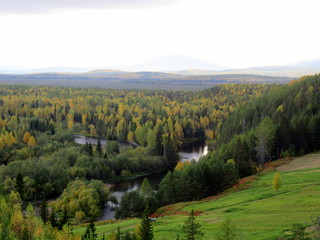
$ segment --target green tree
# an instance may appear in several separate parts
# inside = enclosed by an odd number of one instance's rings
[[[40,211],[40,215],[44,223],[45,223],[49,220],[48,211],[47,202],[45,198],[44,198],[42,202]]]
[[[24,196],[24,186],[23,175],[19,172],[16,177],[15,182],[16,191],[18,192],[22,200]]]
[[[194,210],[192,210],[188,218],[184,224],[183,228],[182,226],[182,231],[184,236],[184,240],[193,240],[202,239],[203,235],[204,235],[202,231],[200,230],[201,226],[196,220],[196,216],[195,215]]]
[[[179,156],[177,150],[177,146],[175,141],[173,138],[169,137],[166,142],[164,146],[164,155],[167,162],[170,168],[170,169],[174,169],[177,164],[179,160]]]
[[[225,219],[221,224],[214,237],[215,240],[236,240],[241,239],[241,235],[238,232],[235,224],[229,219]]]
[[[87,225],[84,235],[82,236],[82,240],[96,240],[97,236],[96,232],[96,228],[93,220],[92,219],[88,225]]]
[[[148,206],[144,212],[141,222],[139,234],[141,235],[139,236],[141,240],[150,240],[154,239],[153,230],[152,224],[150,218],[148,217],[149,211]]]
[[[102,152],[102,147],[100,139],[98,139],[98,142],[96,147],[96,151],[101,158]]]
[[[144,179],[141,185],[140,189],[140,193],[145,199],[150,197],[153,192],[153,190],[147,178],[144,178]]]
[[[145,208],[145,203],[144,199],[137,190],[132,192],[127,192],[122,196],[121,200],[120,205],[116,210],[115,218],[137,217],[141,217],[142,214]]]
[[[271,159],[271,149],[273,144],[275,133],[276,128],[272,121],[269,117],[265,117],[261,122],[255,130],[256,144],[255,149],[259,165],[263,165],[266,161]]]

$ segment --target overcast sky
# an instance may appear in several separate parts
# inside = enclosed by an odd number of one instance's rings
[[[53,67],[81,67],[104,68],[133,65],[161,56],[169,54],[181,54],[205,60],[212,63],[228,67],[243,67],[269,65],[279,65],[320,58],[319,0],[196,0],[46,0],[0,0],[0,65],[9,65],[32,68]]]

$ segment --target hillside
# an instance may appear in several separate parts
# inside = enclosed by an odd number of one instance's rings
[[[202,229],[206,232],[205,239],[211,239],[220,224],[224,219],[228,218],[235,222],[240,232],[243,234],[244,238],[249,240],[276,239],[285,235],[294,223],[302,223],[310,225],[312,220],[320,216],[319,194],[320,186],[320,153],[315,153],[291,160],[281,160],[276,162],[272,162],[263,172],[253,176],[241,179],[237,185],[216,197],[210,197],[199,201],[180,203],[164,207],[156,211],[159,216],[153,224],[154,228],[155,239],[159,240],[166,239],[175,239],[187,217],[188,213],[193,209],[199,214],[198,219],[202,225]],[[116,231],[118,227],[131,230],[140,223],[140,219],[133,219],[122,221],[109,221],[97,223],[97,232],[100,234],[107,234],[112,231]],[[275,168],[279,170],[282,176],[282,185],[279,191],[275,192],[272,188],[272,181]],[[85,227],[81,226],[74,228],[76,233],[83,232]],[[312,168],[309,168],[309,159],[313,163]],[[314,165],[314,159],[318,161]],[[278,167],[278,165],[286,163]]]

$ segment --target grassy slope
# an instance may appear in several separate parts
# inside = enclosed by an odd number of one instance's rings
[[[320,205],[319,201],[320,193],[320,166],[317,168],[308,169],[308,164],[301,168],[304,164],[299,164],[299,170],[295,170],[285,171],[286,168],[280,167],[282,178],[282,185],[279,191],[275,192],[272,188],[272,183],[274,171],[274,166],[280,161],[272,163],[264,172],[241,180],[240,184],[229,190],[220,196],[208,198],[200,201],[181,203],[165,207],[157,211],[162,217],[157,218],[157,221],[153,223],[154,229],[155,239],[159,240],[166,239],[175,239],[187,217],[189,211],[193,209],[199,213],[198,219],[202,225],[202,228],[205,232],[205,239],[213,239],[212,236],[222,220],[226,218],[232,219],[243,234],[245,239],[275,239],[282,236],[286,230],[290,229],[293,223],[300,223],[310,224],[312,217],[320,216]],[[132,229],[141,222],[138,218],[125,221],[115,221],[111,224],[101,222],[97,224],[97,230],[99,234],[117,230],[118,225],[121,229]],[[305,162],[309,155],[302,158],[298,158],[288,165],[288,169],[292,169],[292,165]],[[83,232],[85,227],[81,226],[75,229],[75,232]],[[310,157],[320,159],[320,153],[310,155]]]

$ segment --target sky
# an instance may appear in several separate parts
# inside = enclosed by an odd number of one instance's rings
[[[111,68],[138,64],[162,56],[172,54],[181,54],[207,61],[211,63],[231,68],[242,68],[256,66],[284,65],[306,60],[320,59],[320,36],[318,10],[320,6],[319,0],[159,0],[0,0],[0,65],[28,68],[63,67]]]

